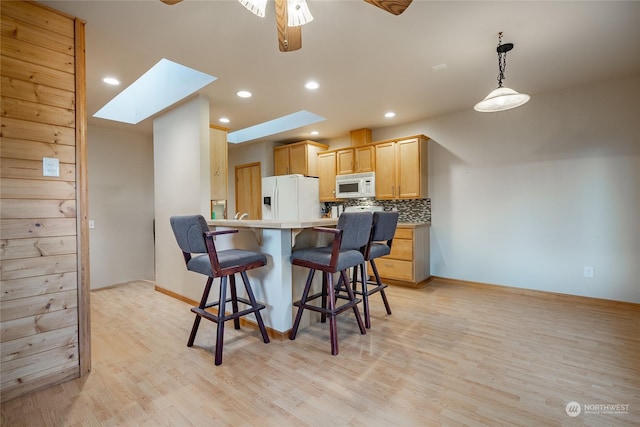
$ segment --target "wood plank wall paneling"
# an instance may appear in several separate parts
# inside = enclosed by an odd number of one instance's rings
[[[42,160],[6,159],[0,159],[0,177],[15,177],[19,176],[25,179],[31,179],[38,180],[42,179],[49,180],[57,180],[74,181],[76,172],[75,164],[65,163],[60,163],[60,178],[50,177],[44,177],[42,174]],[[59,157],[53,156],[41,156],[44,157]]]
[[[8,98],[21,99],[27,101],[38,102],[43,105],[47,105],[70,109],[75,109],[75,97],[73,92],[29,82],[8,78],[10,77],[2,77],[1,82],[1,93]]]
[[[63,145],[59,143],[53,143],[14,139],[2,137],[2,157],[7,160],[26,159],[41,162],[43,157],[54,157],[59,159],[61,163],[75,163],[75,147],[72,145]],[[6,122],[3,119],[3,124]]]
[[[3,53],[0,57],[0,65],[2,68],[2,74],[7,77],[61,89],[73,92],[75,87],[75,79],[73,74],[25,61],[23,61],[7,56]]]
[[[28,42],[34,45],[44,47],[56,52],[74,56],[74,39],[73,34],[69,36],[65,36],[61,34],[55,33],[27,22],[14,19],[11,17],[3,15],[1,18],[1,34],[7,36],[14,37],[17,39]]]
[[[73,289],[77,288],[76,272],[65,272],[67,273],[54,274],[3,281],[2,292],[0,292],[0,301],[4,301],[57,292]]]
[[[86,228],[86,139],[84,22],[34,2],[0,2],[0,36],[2,47],[0,58],[1,103],[0,154],[0,311],[1,349],[0,368],[2,401],[77,377],[87,372],[90,366],[90,351],[81,347],[89,345],[88,300],[84,295],[88,289],[88,265],[88,240]],[[60,177],[44,177],[42,167],[42,157],[58,158],[60,162]]]
[[[33,217],[37,218],[44,217],[53,217],[51,218],[61,217],[76,218],[76,204],[74,200],[31,200],[3,199],[0,208],[0,217],[4,219],[15,219],[29,217]]]

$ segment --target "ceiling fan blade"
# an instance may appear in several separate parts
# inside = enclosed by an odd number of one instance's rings
[[[363,0],[377,7],[395,15],[399,15],[403,13],[409,6],[413,0]]]
[[[288,25],[287,0],[275,0],[276,17],[276,21],[279,44],[279,50],[282,52],[288,52],[297,50],[302,47],[301,32],[301,26],[289,27]]]
[[[182,1],[183,0],[159,0],[165,4],[169,5],[173,5],[178,3]]]

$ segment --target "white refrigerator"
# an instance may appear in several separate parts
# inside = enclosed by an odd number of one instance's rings
[[[319,196],[319,179],[314,177],[306,177],[302,175],[295,174],[293,175],[285,175],[266,177],[262,178],[262,220],[275,220],[279,221],[294,220],[316,219],[321,217],[321,212]]]

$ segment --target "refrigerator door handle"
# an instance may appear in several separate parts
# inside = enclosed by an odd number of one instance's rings
[[[273,220],[279,220],[278,206],[279,202],[278,197],[278,189],[277,180],[276,183],[273,188],[272,199],[272,214]]]

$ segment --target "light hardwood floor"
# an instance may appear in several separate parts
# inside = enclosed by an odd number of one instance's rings
[[[343,313],[338,320],[340,355],[331,357],[328,324],[317,324],[299,332],[297,339],[263,343],[256,330],[227,328],[223,364],[217,368],[213,363],[214,323],[203,321],[194,348],[185,347],[193,317],[187,304],[155,291],[151,283],[135,282],[91,293],[93,371],[88,376],[2,404],[2,426],[190,426],[318,426],[541,425],[640,425],[640,306],[572,297],[527,295],[487,287],[431,282],[425,289],[387,288],[393,314],[387,317],[378,295],[372,301],[372,328],[365,336],[360,335],[352,314]],[[607,414],[602,408],[590,407],[594,413],[584,413],[587,404],[628,404],[627,413]],[[584,411],[576,417],[568,417],[564,407],[575,400]]]

